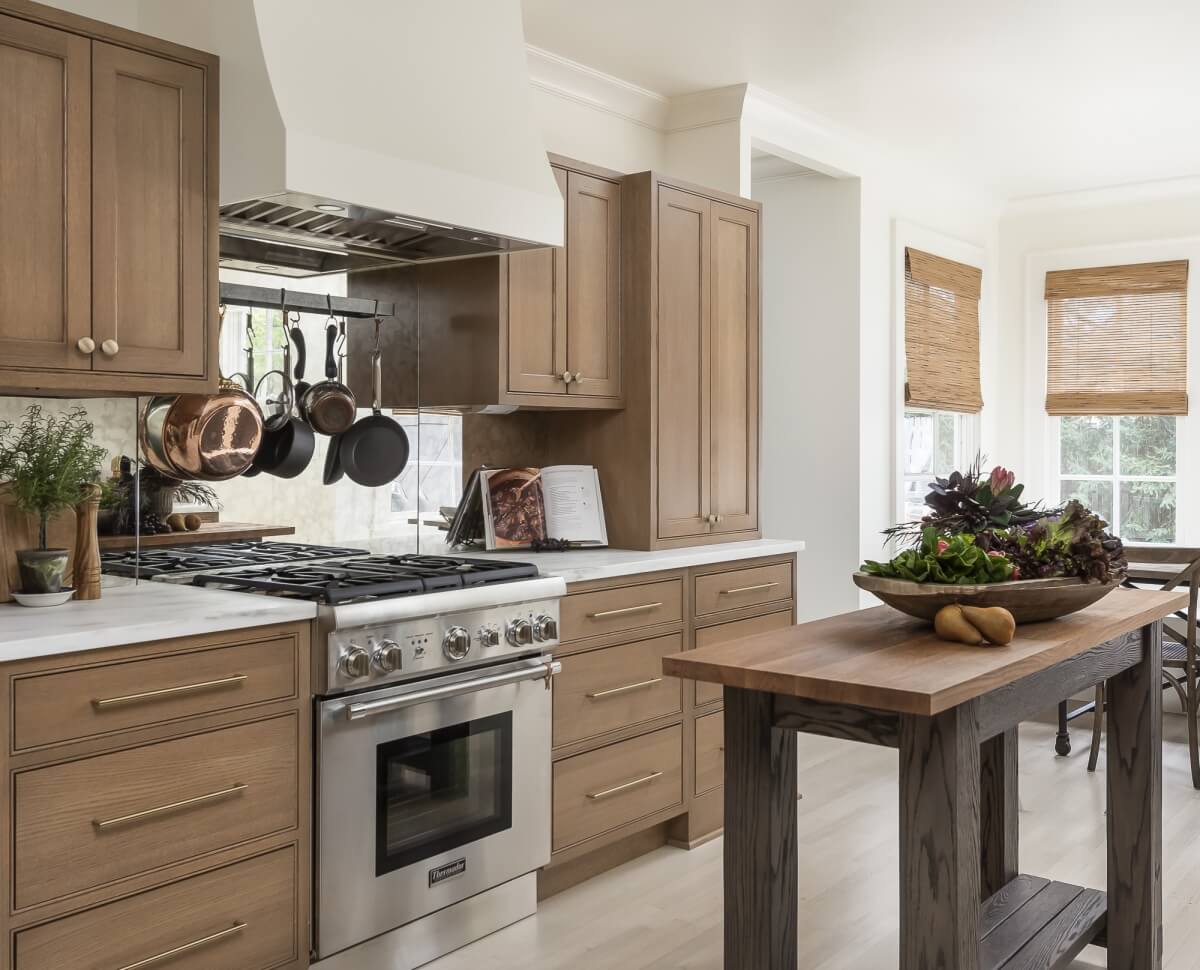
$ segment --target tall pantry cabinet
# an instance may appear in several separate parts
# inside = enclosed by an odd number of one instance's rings
[[[754,202],[647,173],[628,176],[622,182],[622,317],[626,409],[621,413],[558,418],[557,439],[573,438],[567,453],[599,467],[613,547],[654,549],[757,538],[760,371],[760,207]]]

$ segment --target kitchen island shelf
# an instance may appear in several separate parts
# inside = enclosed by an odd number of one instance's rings
[[[1070,966],[1073,960],[1089,943],[1103,946],[1107,915],[1107,898],[1104,892],[1023,874],[1016,877],[983,903],[980,920],[979,970],[1053,970]]]

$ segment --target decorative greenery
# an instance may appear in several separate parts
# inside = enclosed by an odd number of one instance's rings
[[[85,486],[96,481],[106,451],[92,443],[94,428],[83,408],[77,407],[59,416],[44,416],[40,404],[29,405],[20,424],[0,423],[0,480],[9,480],[18,508],[39,516],[39,548],[46,549],[48,520],[58,512],[79,503]]]
[[[931,512],[918,523],[906,523],[884,531],[890,537],[918,535],[918,544],[886,563],[868,560],[861,568],[869,574],[918,582],[957,584],[1002,582],[1006,580],[1069,577],[1104,583],[1120,582],[1126,574],[1127,564],[1121,539],[1109,534],[1107,521],[1074,499],[1063,508],[1047,512],[1019,501],[1024,487],[1016,483],[1014,474],[998,465],[986,480],[980,476],[977,462],[965,475],[958,472],[932,483],[926,500]]]
[[[1018,576],[1022,578],[1045,578],[1071,576],[1104,583],[1117,582],[1124,578],[1127,568],[1123,545],[1120,539],[1109,534],[1104,520],[1077,501],[1070,501],[1059,516],[1043,518],[1028,526],[979,535],[980,545],[992,552],[1000,552],[1013,562]]]
[[[149,465],[142,463],[140,470],[140,486],[144,505],[148,504],[149,498],[153,493],[166,489],[173,490],[175,499],[182,502],[206,505],[210,508],[220,510],[221,504],[214,490],[207,484],[197,481],[183,481],[165,476]]]
[[[864,571],[872,575],[924,583],[940,583],[965,585],[1000,582],[1013,578],[1014,566],[1001,551],[986,551],[976,544],[974,535],[962,533],[948,538],[940,535],[936,527],[930,526],[924,530],[919,547],[905,550],[889,562],[884,563],[868,560],[862,567]]]
[[[961,533],[975,534],[990,529],[1001,529],[1032,522],[1048,514],[1056,514],[1042,509],[1039,503],[1029,505],[1021,501],[1024,485],[1015,482],[1015,474],[999,465],[985,478],[980,471],[981,458],[977,458],[965,474],[956,470],[946,478],[937,478],[929,484],[930,490],[924,500],[930,512],[918,522],[901,523],[884,531],[891,538],[920,541],[926,529],[932,527],[940,535],[949,536]]]

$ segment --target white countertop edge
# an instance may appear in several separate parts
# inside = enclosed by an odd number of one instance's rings
[[[562,552],[535,553],[528,550],[485,551],[479,550],[461,550],[447,553],[454,556],[486,558],[490,557],[536,564],[542,576],[559,576],[569,583],[575,583],[757,558],[797,553],[805,550],[805,542],[797,540],[759,539],[652,551],[605,548],[574,549]]]
[[[318,612],[314,603],[157,582],[110,584],[107,576],[100,600],[72,601],[57,607],[29,608],[13,603],[0,604],[0,663],[197,635],[289,622],[310,621]]]

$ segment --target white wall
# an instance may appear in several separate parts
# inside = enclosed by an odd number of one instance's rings
[[[837,179],[817,174],[754,181],[752,196],[763,204],[762,257],[763,286],[761,520],[764,535],[805,540],[806,552],[798,558],[798,619],[802,621],[855,609],[859,598],[848,577],[859,566],[859,365],[859,180]]]

